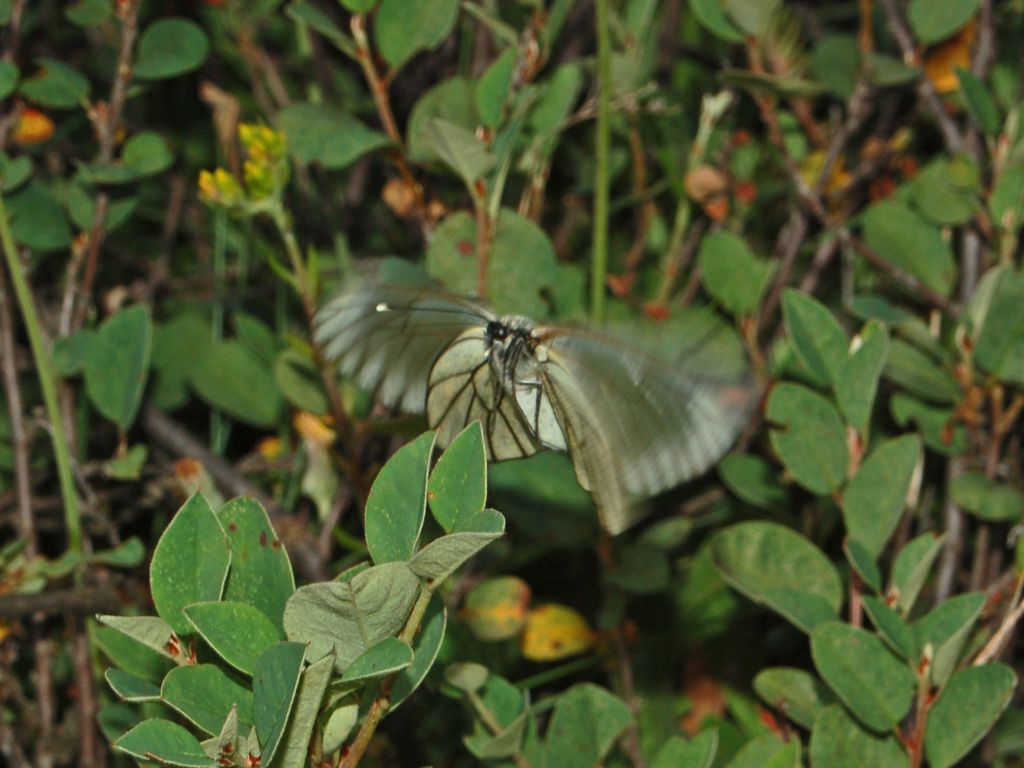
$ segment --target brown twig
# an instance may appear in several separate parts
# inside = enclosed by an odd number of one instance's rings
[[[97,613],[110,613],[120,609],[121,602],[116,593],[108,589],[97,587],[81,587],[70,589],[45,591],[37,594],[10,594],[0,595],[0,619],[14,619],[34,614],[50,615],[69,614],[80,616],[90,616]]]
[[[946,110],[929,77],[920,77],[919,92],[940,129],[947,149],[955,154],[964,148],[964,137],[956,123]],[[896,5],[895,0],[880,0],[886,15],[890,29],[900,48],[906,65],[916,66],[919,58],[913,39]]]
[[[102,768],[106,765],[105,754],[105,740],[100,738],[97,720],[98,706],[92,669],[90,642],[83,617],[75,616],[72,620],[74,635],[72,653],[77,691],[77,705],[79,720],[79,768]]]
[[[17,372],[13,315],[4,272],[0,268],[0,366],[7,403],[14,462],[14,475],[20,537],[26,540],[25,553],[30,560],[39,552],[32,506],[30,464],[30,439],[25,427],[23,406]],[[53,737],[56,710],[51,663],[50,648],[43,631],[41,614],[33,616],[31,630],[36,679],[36,704],[38,719],[38,745],[49,743]],[[38,748],[35,754],[37,768],[50,768],[54,761],[48,749]]]
[[[389,154],[404,181],[413,194],[414,207],[422,229],[425,235],[429,233],[430,221],[423,190],[405,156],[404,142],[398,128],[390,103],[387,79],[381,75],[377,68],[365,30],[365,17],[361,14],[354,14],[351,19],[350,26],[357,47],[356,51],[359,62],[376,107],[383,129],[396,148]]]
[[[909,289],[913,295],[946,312],[953,312],[957,309],[949,300],[926,285],[921,280],[897,267],[847,231],[843,230],[839,233],[842,240],[867,261],[878,269]]]
[[[774,315],[780,301],[782,292],[788,284],[791,272],[797,255],[807,233],[809,225],[807,214],[803,208],[794,208],[791,212],[789,220],[778,235],[776,246],[777,259],[779,266],[771,288],[761,308],[758,320],[758,331],[763,335]]]
[[[121,40],[109,102],[95,104],[90,112],[99,147],[97,159],[102,163],[109,163],[113,158],[117,135],[131,77],[131,58],[138,30],[138,19],[140,0],[124,0],[118,4],[117,13],[121,21]],[[72,317],[72,332],[82,326],[90,304],[99,264],[99,257],[105,234],[104,228],[110,204],[109,195],[102,191],[96,199],[86,253],[85,268],[79,288],[78,303]]]

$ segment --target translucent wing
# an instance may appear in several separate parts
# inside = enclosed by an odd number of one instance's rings
[[[483,426],[489,458],[496,461],[530,456],[539,449],[536,433],[524,418],[517,401],[506,392],[494,377],[489,355],[489,345],[484,330],[473,328],[465,331],[447,346],[438,358],[430,373],[427,398],[427,411],[429,423],[438,430],[438,442],[445,446],[469,423],[478,419]]]
[[[754,385],[745,373],[727,381],[690,375],[611,339],[570,329],[540,328],[542,365],[545,387],[566,436],[580,482],[593,493],[606,528],[613,533],[623,530],[636,518],[634,500],[661,492],[702,472],[722,456],[735,439],[753,406]]]
[[[466,300],[429,289],[417,289],[394,286],[365,285],[346,290],[329,301],[318,313],[315,320],[315,338],[331,361],[336,361],[344,374],[355,376],[362,386],[372,391],[384,403],[412,413],[422,412],[425,406],[429,371],[443,351],[464,331],[480,332],[494,316],[487,310]]]

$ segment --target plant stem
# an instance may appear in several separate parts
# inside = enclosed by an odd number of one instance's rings
[[[360,727],[356,737],[339,764],[339,768],[355,768],[364,754],[376,730],[390,705],[390,694],[395,675],[391,675],[380,683],[380,689]],[[419,628],[434,591],[424,584],[403,629],[398,638],[410,645]]]
[[[593,218],[591,289],[591,319],[597,325],[603,324],[605,315],[605,288],[608,258],[608,234],[610,183],[610,114],[611,92],[611,47],[609,27],[609,0],[596,0],[596,20],[598,49],[597,76],[598,98],[596,128],[596,164]]]
[[[82,551],[82,535],[78,499],[74,483],[69,449],[58,404],[56,378],[49,351],[46,346],[33,299],[13,237],[2,196],[0,196],[0,241],[33,355],[50,429],[64,509],[69,551],[78,556]]]

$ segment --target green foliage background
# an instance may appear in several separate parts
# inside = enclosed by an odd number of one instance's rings
[[[0,754],[10,766],[129,765],[155,751],[175,765],[214,765],[198,740],[211,736],[230,766],[263,749],[270,766],[333,765],[886,766],[1021,765],[1023,712],[1016,697],[1023,574],[1024,285],[1019,242],[1024,185],[1021,71],[1015,48],[1024,28],[1019,0],[875,0],[808,4],[775,0],[632,0],[484,2],[380,0],[207,0],[200,2],[0,0],[0,370]],[[437,283],[533,318],[614,329],[667,357],[679,357],[702,328],[728,328],[730,340],[681,365],[735,366],[741,348],[764,388],[760,406],[732,453],[707,475],[651,501],[645,522],[613,541],[603,534],[565,456],[546,454],[481,470],[475,448],[451,449],[426,481],[431,442],[422,419],[386,412],[327,363],[309,334],[315,309],[337,286],[361,275],[386,282]],[[304,636],[316,613],[288,613],[354,584],[409,597],[386,605],[380,636]],[[374,613],[356,601],[336,609],[358,624]],[[261,550],[244,548],[239,530],[269,537]]]

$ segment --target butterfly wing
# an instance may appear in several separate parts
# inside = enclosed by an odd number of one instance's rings
[[[356,377],[361,386],[374,392],[382,403],[412,413],[423,412],[426,401],[428,376],[433,365],[449,345],[465,331],[479,333],[494,316],[487,310],[469,301],[432,290],[380,285],[362,285],[344,291],[330,300],[318,313],[315,320],[314,337],[329,359],[337,362],[343,374]]]
[[[543,365],[546,386],[566,436],[579,480],[592,491],[606,527],[614,534],[635,520],[634,500],[659,493],[703,472],[723,455],[735,439],[750,413],[755,389],[746,373],[724,380],[688,374],[610,338],[568,329],[538,328],[547,359]]]
[[[431,370],[428,384],[427,411],[429,423],[438,430],[438,443],[445,446],[469,423],[478,419],[483,426],[489,458],[493,461],[527,457],[536,452],[539,446],[535,432],[524,418],[515,398],[511,397],[495,378],[490,359],[490,346],[483,330],[474,328],[465,331],[444,349]]]

